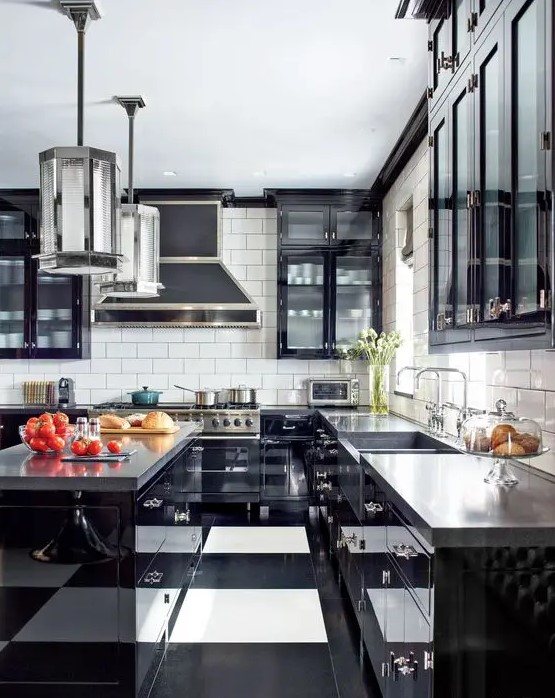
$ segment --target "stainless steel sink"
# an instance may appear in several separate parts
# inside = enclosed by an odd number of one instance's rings
[[[413,432],[383,432],[353,435],[348,439],[354,448],[360,452],[387,453],[459,453],[456,449],[424,433],[415,431]]]

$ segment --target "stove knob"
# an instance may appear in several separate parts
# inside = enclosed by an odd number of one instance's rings
[[[191,420],[190,416],[187,415],[183,417],[183,419],[185,422],[189,422]]]
[[[202,423],[203,421],[203,417],[201,416],[198,417],[196,417],[195,420],[197,423]]]
[[[254,423],[252,419],[251,418],[247,418],[245,423],[247,427],[252,427]]]
[[[224,427],[229,427],[231,423],[229,419],[225,418],[223,422]]]
[[[234,425],[237,427],[240,427],[242,424],[241,420],[238,418],[237,417],[234,421]]]
[[[212,424],[214,427],[218,427],[220,424],[220,420],[218,418],[214,418],[213,420],[212,418]]]

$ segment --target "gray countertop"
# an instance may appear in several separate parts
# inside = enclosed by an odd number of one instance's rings
[[[394,415],[382,416],[372,416],[362,408],[358,410],[330,408],[317,408],[317,410],[337,436],[342,434],[372,432],[376,432],[423,431],[422,427],[410,421]]]
[[[115,438],[123,441],[125,450],[137,449],[137,453],[133,454],[130,458],[119,463],[81,462],[61,462],[61,456],[33,455],[23,444],[0,451],[0,490],[74,490],[111,492],[116,491],[137,491],[151,479],[199,433],[199,426],[193,423],[181,424],[180,431],[174,434],[141,436],[129,435],[103,437],[104,442]]]
[[[523,465],[511,464],[520,483],[510,489],[486,484],[484,478],[493,463],[492,459],[460,454],[378,454],[366,453],[361,455],[361,464],[393,503],[430,544],[437,547],[459,547],[551,545],[555,545],[555,480]]]

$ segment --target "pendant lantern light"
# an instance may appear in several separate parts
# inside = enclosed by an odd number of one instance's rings
[[[134,157],[134,119],[139,109],[145,106],[144,99],[139,95],[129,97],[116,97],[117,102],[124,108],[128,116],[129,126],[128,181],[128,203],[122,205],[121,228],[121,246],[125,259],[121,272],[110,281],[100,281],[99,288],[101,294],[108,297],[133,298],[157,297],[162,286],[159,282],[159,239],[160,217],[159,210],[154,207],[134,203],[133,173]]]
[[[56,274],[90,275],[116,273],[121,269],[120,238],[120,164],[116,153],[83,146],[84,70],[85,33],[91,21],[99,19],[100,14],[94,0],[59,0],[60,7],[73,22],[77,30],[78,42],[78,83],[77,146],[52,148],[39,154],[40,170],[40,210],[41,214],[39,266],[41,270]]]

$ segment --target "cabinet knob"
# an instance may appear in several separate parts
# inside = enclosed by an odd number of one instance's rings
[[[144,581],[146,584],[156,584],[160,583],[163,577],[163,572],[154,571],[149,573],[148,572],[145,576]]]
[[[392,547],[393,552],[396,557],[407,559],[418,557],[418,553],[412,545],[406,545],[402,543],[400,544],[393,544]]]
[[[379,503],[371,502],[363,504],[367,513],[373,514],[383,512],[383,507],[384,506]]]
[[[174,515],[174,519],[175,523],[190,523],[191,517],[190,509],[183,512],[176,510]]]

